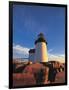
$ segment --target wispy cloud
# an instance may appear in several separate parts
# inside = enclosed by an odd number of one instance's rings
[[[48,30],[46,29],[48,29],[46,25],[47,24],[43,24],[38,21],[40,20],[35,19],[34,16],[27,15],[29,16],[25,18],[24,21],[24,26],[28,32],[30,29],[30,31],[35,33],[36,35],[40,33],[41,32],[45,32],[46,30],[46,34]]]
[[[65,62],[65,55],[63,54],[54,54],[50,53],[48,54],[49,58],[49,61],[53,61],[53,60],[61,62]]]
[[[49,49],[48,52],[49,53],[53,51],[53,49]]]
[[[65,62],[65,55],[64,54],[52,53],[54,52],[54,48],[53,50],[52,48],[48,50],[48,53],[49,61],[53,61],[53,60],[61,62]]]
[[[13,44],[13,58],[28,58],[29,54],[28,52],[30,48],[25,47],[20,45],[17,45]],[[56,60],[54,61],[65,62],[65,55],[63,54],[55,54],[51,53],[53,52],[53,49],[49,49],[48,52],[49,61]]]
[[[13,58],[18,57],[24,58],[28,57],[28,54],[29,48],[19,45],[17,45],[13,44]]]

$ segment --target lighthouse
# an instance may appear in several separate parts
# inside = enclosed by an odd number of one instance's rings
[[[47,47],[47,43],[44,37],[43,33],[40,33],[38,36],[37,40],[35,42],[35,61],[38,62],[48,62],[48,56]]]

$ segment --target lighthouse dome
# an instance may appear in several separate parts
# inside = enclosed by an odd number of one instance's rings
[[[39,42],[45,42],[47,45],[47,43],[44,37],[43,33],[40,33],[38,36],[37,41],[36,39],[35,44],[37,44]]]

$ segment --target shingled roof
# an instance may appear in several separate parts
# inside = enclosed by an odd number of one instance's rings
[[[35,49],[31,49],[30,48],[29,53],[35,53]]]

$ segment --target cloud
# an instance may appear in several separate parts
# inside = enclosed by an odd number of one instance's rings
[[[48,50],[48,53],[49,61],[53,61],[54,59],[54,61],[65,62],[65,55],[63,54],[56,54],[52,53],[54,52],[54,48],[53,50],[52,48]]]
[[[28,52],[30,48],[25,47],[20,45],[17,45],[13,44],[13,58],[28,58],[29,54]],[[48,52],[49,61],[53,61],[53,60],[61,62],[65,62],[65,55],[63,54],[52,54],[53,49],[50,49]]]
[[[28,54],[29,48],[19,45],[17,45],[13,44],[13,58],[27,58],[28,56]]]
[[[48,29],[46,25],[47,24],[40,23],[38,19],[37,21],[34,17],[35,16],[31,16],[29,14],[27,18],[27,15],[26,18],[24,20],[24,26],[26,29],[26,31],[30,30],[33,34],[33,31],[36,35],[40,33],[40,32],[44,32],[45,33],[46,32],[47,34]]]
[[[49,53],[53,51],[53,49],[49,49],[48,52]]]
[[[48,55],[49,57],[49,61],[53,61],[53,60],[61,62],[65,62],[65,55],[63,54],[53,54],[49,53]]]

